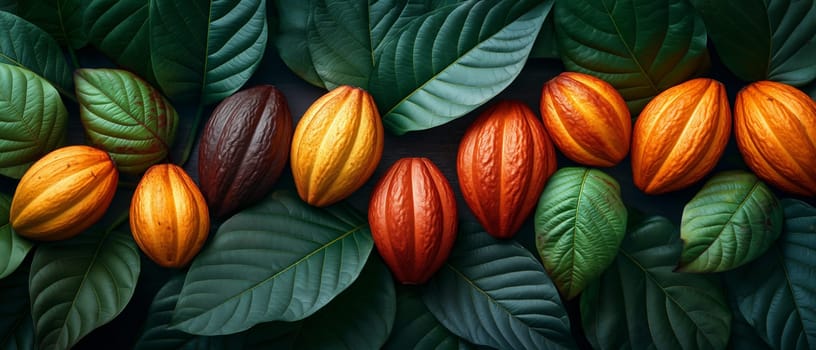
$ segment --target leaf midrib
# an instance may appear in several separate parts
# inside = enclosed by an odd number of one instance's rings
[[[657,87],[651,76],[647,72],[644,68],[639,59],[634,52],[627,42],[623,39],[624,37],[612,13],[605,2],[601,1],[605,11],[611,22],[614,27],[618,37],[629,55],[640,71],[640,72],[646,79],[648,83],[650,88],[656,93],[660,91]],[[636,20],[637,15],[633,16]],[[634,1],[632,6],[635,6]]]

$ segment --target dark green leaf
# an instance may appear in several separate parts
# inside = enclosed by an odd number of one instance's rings
[[[749,264],[725,274],[730,297],[735,300],[742,315],[757,331],[763,340],[777,349],[810,349],[816,346],[816,282],[813,278],[816,273],[816,231],[816,208],[798,200],[783,200],[785,221],[783,233],[775,244],[760,258]]]
[[[133,71],[148,82],[155,83],[151,58],[149,44],[149,29],[148,24],[149,0],[93,0],[87,6],[86,14],[89,42],[118,64]]]
[[[729,341],[729,348],[734,349],[745,349],[768,350],[773,349],[766,344],[756,331],[745,319],[739,310],[739,306],[735,304],[734,298],[729,298],[729,307],[733,310],[732,317],[731,335]]]
[[[729,340],[731,315],[723,290],[714,276],[672,272],[682,248],[676,227],[663,217],[652,217],[631,224],[626,237],[614,262],[603,274],[599,280],[589,285],[581,297],[580,308],[583,327],[589,341],[595,349],[723,349]]]
[[[9,216],[11,200],[7,195],[0,193],[0,280],[13,273],[20,265],[32,247],[32,243],[16,234],[12,229],[9,220]]]
[[[309,48],[308,36],[310,21],[310,15],[312,7],[312,1],[307,0],[305,1],[292,1],[288,2],[276,1],[277,10],[280,14],[279,19],[279,31],[275,39],[275,43],[281,58],[290,69],[301,78],[309,83],[324,88],[326,86],[316,72]]]
[[[686,205],[683,212],[681,226],[681,238],[684,244],[678,269],[685,272],[719,272],[729,270],[750,262],[764,253],[778,237],[782,229],[783,215],[779,202],[768,186],[751,173],[743,171],[730,171],[716,174],[704,186]]]
[[[91,142],[109,153],[120,171],[131,173],[141,173],[150,166],[166,158],[172,146],[178,122],[178,116],[172,105],[155,89],[139,77],[127,71],[115,69],[79,69],[75,74],[77,96],[80,106],[80,116],[87,135]]]
[[[57,91],[45,80],[27,69],[0,62],[0,174],[19,179],[32,163],[61,144],[64,140],[67,120],[67,111]]]
[[[551,349],[575,346],[570,333],[569,320],[556,289],[541,265],[529,251],[513,240],[496,240],[475,224],[465,224],[460,231],[457,241],[447,262],[428,283],[423,294],[423,299],[428,308],[447,329],[473,343],[501,349]]]
[[[74,238],[56,243],[40,245],[34,255],[29,283],[33,317],[39,349],[68,349],[91,331],[112,320],[125,308],[134,292],[140,269],[140,258],[138,248],[128,232],[85,232]]]
[[[68,65],[59,46],[54,39],[38,27],[10,13],[0,11],[0,32],[5,34],[0,36],[0,63],[5,63],[25,68],[39,75],[48,81],[63,94],[73,97],[73,84],[71,74],[71,69]]]
[[[394,326],[389,338],[383,349],[391,350],[414,349],[437,349],[441,350],[466,349],[470,348],[468,343],[445,328],[428,309],[423,302],[420,294],[415,290],[404,286],[397,289],[397,306]]]
[[[267,39],[266,0],[215,0],[208,2],[193,0],[163,1],[150,0],[149,26],[150,30],[150,51],[154,73],[160,87],[170,98],[186,101],[201,101],[204,105],[216,102],[230,95],[242,87],[256,69],[263,55]]]
[[[567,70],[582,72],[599,77],[616,87],[627,102],[633,115],[637,115],[649,100],[660,92],[696,75],[709,64],[706,46],[706,32],[703,23],[686,0],[573,0],[556,2],[554,13],[559,52]]]
[[[377,256],[370,258],[358,278],[351,286],[318,312],[303,321],[295,345],[295,349],[323,349],[376,350],[382,347],[392,329],[396,308],[394,281],[388,269]]]
[[[701,15],[721,60],[732,72],[743,80],[752,81],[769,79],[796,85],[803,85],[816,79],[816,65],[814,61],[816,54],[816,42],[812,39],[816,34],[816,2],[809,0],[749,0],[736,2],[727,1],[690,0]]]
[[[0,280],[0,323],[0,349],[11,350],[29,350],[35,348],[34,337],[34,325],[32,319],[29,305],[28,286],[29,269],[26,267],[18,270],[12,275]]]
[[[16,13],[17,11],[17,0],[0,0],[0,11],[5,11],[11,13]]]
[[[52,36],[60,45],[67,46],[76,49],[84,46],[87,42],[87,35],[84,24],[85,10],[85,0],[25,0],[18,2],[18,15],[41,28]]]
[[[621,199],[620,187],[616,180],[600,170],[587,168],[568,167],[558,170],[548,181],[542,193],[534,215],[534,224],[537,249],[547,271],[553,279],[562,295],[569,299],[574,298],[591,282],[600,276],[603,271],[614,259],[626,231],[627,211]]]
[[[552,58],[556,59],[560,58],[558,51],[558,47],[555,32],[555,26],[552,12],[545,20],[532,48],[530,55],[531,58]]]
[[[284,191],[275,191],[259,204],[240,212],[223,223],[213,239],[192,263],[173,316],[174,327],[189,333],[206,335],[229,334],[245,330],[258,323],[278,320],[297,321],[316,312],[349,286],[358,276],[370,254],[373,244],[365,218],[349,206],[340,205],[322,209],[313,207],[300,200],[295,194]]]

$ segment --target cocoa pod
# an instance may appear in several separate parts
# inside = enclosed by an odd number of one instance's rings
[[[530,108],[520,101],[501,101],[483,112],[466,131],[460,143],[457,158],[457,172],[460,189],[467,205],[488,233],[497,238],[510,238],[518,231],[535,206],[547,180],[556,171],[556,157],[554,148],[543,126]]]
[[[458,222],[456,202],[451,186],[439,169],[428,158],[402,158],[393,164],[376,185],[372,193],[368,211],[368,217],[375,246],[394,275],[397,281],[404,284],[421,284],[426,282],[442,265],[450,254],[456,235]]]
[[[758,81],[747,86],[738,92],[734,107],[735,135],[738,147],[746,163],[759,178],[784,191],[794,194],[806,196],[816,196],[816,128],[816,102],[803,92],[787,84],[769,81]]]
[[[115,195],[119,174],[113,161],[108,153],[93,147],[81,145],[73,145],[60,148],[50,152],[34,163],[23,175],[15,191],[10,210],[10,223],[15,232],[30,239],[49,241],[66,239],[75,236],[88,228],[103,216]]]
[[[291,150],[290,161],[293,175],[299,196],[310,205],[321,207],[335,203],[349,196],[369,179],[378,165],[382,154],[384,132],[380,116],[372,96],[364,90],[349,86],[339,86],[321,97],[312,104],[303,115],[295,129]]]
[[[238,92],[222,101],[214,110],[200,138],[198,170],[200,187],[213,216],[223,218],[262,199],[279,178],[288,160],[293,130],[293,122],[285,96],[276,88],[270,85],[262,85]]]
[[[181,267],[187,265],[190,261],[201,249],[209,234],[210,222],[206,202],[198,187],[182,168],[173,164],[159,164],[149,167],[139,182],[132,198],[129,215],[131,232],[138,246],[152,260],[163,267]]]
[[[720,82],[706,78],[697,78],[677,85],[662,92],[647,104],[635,123],[632,140],[631,161],[634,183],[639,189],[648,194],[659,194],[678,190],[688,187],[701,179],[712,170],[725,150],[731,131],[731,113],[725,89]]]
[[[632,129],[632,121],[626,102],[615,88],[603,80],[590,75],[576,72],[563,72],[543,85],[540,106],[540,111],[545,128],[557,148],[569,159],[585,165],[600,167],[610,167],[616,165],[625,158],[629,151]]]

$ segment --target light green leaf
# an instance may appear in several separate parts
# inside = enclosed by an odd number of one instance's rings
[[[555,25],[559,51],[562,60],[567,70],[591,74],[608,82],[618,90],[626,101],[633,115],[637,115],[650,99],[662,91],[695,76],[708,66],[709,62],[706,46],[707,37],[703,23],[686,0],[575,0],[571,1],[557,1],[554,10]]]
[[[729,270],[750,262],[764,253],[778,237],[782,229],[783,215],[781,206],[769,187],[753,174],[743,171],[720,172],[712,177],[684,208],[681,225],[681,238],[684,243],[678,270],[686,272],[719,272]]]
[[[180,295],[173,319],[174,327],[189,333],[207,335],[231,334],[245,330],[259,323],[278,320],[295,321],[308,317],[327,304],[350,285],[358,276],[370,254],[373,243],[365,218],[349,206],[340,205],[322,209],[313,207],[300,200],[295,194],[284,191],[275,191],[262,202],[235,215],[223,223],[212,240],[192,263]]]
[[[87,35],[84,24],[85,10],[85,0],[25,0],[23,1],[18,1],[18,15],[41,28],[52,36],[60,45],[69,46],[74,49],[80,48],[86,45],[87,41]]]
[[[149,0],[93,0],[87,5],[86,20],[90,44],[96,47],[104,54],[120,65],[131,70],[152,84],[156,82],[152,65],[149,43],[149,28],[148,24]]]
[[[441,350],[470,349],[471,347],[468,343],[445,328],[428,309],[423,302],[420,294],[416,290],[402,285],[396,292],[397,307],[394,327],[383,349],[390,350],[415,349],[437,349]]]
[[[816,346],[816,281],[812,278],[816,273],[816,262],[812,257],[816,256],[816,208],[804,202],[790,199],[782,201],[785,219],[783,232],[776,243],[761,257],[746,265],[725,274],[729,295],[736,303],[742,316],[755,328],[762,339],[776,349],[810,349]]]
[[[474,224],[465,224],[460,230],[457,241],[447,262],[427,284],[423,294],[423,299],[428,308],[447,329],[470,342],[500,349],[555,349],[575,346],[570,333],[569,320],[556,289],[541,265],[529,251],[514,241],[495,239]]]
[[[73,84],[71,74],[71,69],[68,65],[59,46],[54,39],[38,27],[13,14],[0,11],[0,31],[7,35],[0,35],[0,63],[5,63],[25,68],[44,78],[63,94],[73,98]]]
[[[139,77],[127,71],[115,69],[80,69],[75,72],[76,95],[80,105],[80,116],[89,140],[95,145],[107,151],[115,162],[120,171],[130,173],[141,173],[150,166],[166,158],[172,146],[178,122],[178,116],[172,105],[155,89]]]
[[[19,236],[13,231],[9,222],[9,215],[11,202],[11,198],[4,194],[0,193],[0,279],[5,278],[11,274],[18,268],[33,246],[31,242]]]
[[[537,249],[547,271],[553,279],[562,295],[568,299],[574,298],[591,282],[600,276],[604,269],[614,260],[626,230],[627,212],[621,198],[620,187],[615,179],[597,169],[567,167],[559,170],[550,178],[540,198],[534,216],[534,224]]]
[[[256,69],[264,53],[267,40],[266,0],[214,0],[207,2],[191,0],[165,1],[150,0],[149,26],[150,30],[150,51],[154,72],[160,88],[172,99],[182,101],[193,101],[208,104],[216,102],[230,95],[243,86]]]
[[[35,348],[34,335],[34,326],[31,315],[28,292],[28,282],[29,270],[27,265],[6,278],[0,280],[0,324],[0,349],[9,350],[30,350]]]
[[[27,69],[0,62],[0,174],[19,179],[32,163],[61,144],[65,136],[67,111],[57,91],[45,80]]]
[[[667,219],[660,217],[652,217],[641,220],[633,220],[613,264],[604,272],[601,278],[589,285],[580,298],[580,315],[587,338],[594,349],[724,349],[728,343],[732,317],[723,291],[715,276],[672,272],[682,248],[675,226]]]
[[[138,248],[128,232],[87,232],[71,239],[54,243],[40,245],[34,255],[29,282],[32,314],[34,320],[37,342],[40,349],[68,349],[91,331],[112,320],[125,308],[134,293],[140,270],[140,258]]]

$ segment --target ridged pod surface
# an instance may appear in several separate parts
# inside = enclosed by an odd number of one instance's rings
[[[181,167],[173,164],[158,164],[150,167],[142,177],[133,195],[130,208],[130,225],[133,236],[140,249],[153,261],[164,267],[181,267],[187,265],[200,250],[208,237],[210,226],[209,214],[205,199],[196,185]]]
[[[759,81],[751,84],[744,88],[737,94],[734,111],[736,141],[746,163],[758,177],[789,193],[806,196],[816,196],[816,102],[801,91],[787,84],[768,81]]]
[[[725,89],[720,82],[706,78],[697,78],[672,87],[662,92],[646,105],[635,123],[632,140],[631,159],[634,183],[639,189],[648,194],[659,194],[683,189],[697,182],[712,170],[725,150],[731,131],[731,113]]]
[[[60,148],[50,152],[34,163],[23,175],[14,194],[10,210],[10,223],[15,232],[30,239],[49,241],[66,239],[75,236],[88,228],[103,216],[115,195],[119,174],[113,161],[107,152],[89,146],[75,145]]]
[[[243,90],[225,99],[216,107],[203,131],[200,139],[198,171],[201,190],[213,215],[222,218],[260,200],[271,188],[280,176],[288,160],[293,130],[293,122],[285,96],[276,87],[269,85],[263,85]]]
[[[384,132],[380,116],[372,96],[362,89],[345,85],[338,87],[319,98],[306,111],[296,127],[292,142],[290,160],[293,175],[299,196],[309,204],[320,207],[330,205],[348,197],[368,180],[376,168],[382,155]]]
[[[368,218],[375,245],[397,280],[404,284],[423,284],[442,266],[449,255],[456,237],[458,221],[456,202],[451,186],[439,169],[428,158],[402,158],[393,164],[374,188],[369,205]]]
[[[556,168],[556,157],[554,148],[541,123],[530,108],[520,101],[501,101],[483,112],[466,131],[459,145],[457,160],[457,173],[462,194],[468,206],[487,232],[498,238],[510,238],[517,232],[534,208],[547,180]]]
[[[545,128],[557,147],[567,158],[585,165],[601,167],[610,167],[616,165],[625,158],[629,151],[632,129],[631,117],[626,103],[618,91],[611,85],[603,80],[590,75],[576,72],[563,72],[543,85],[540,109]]]

